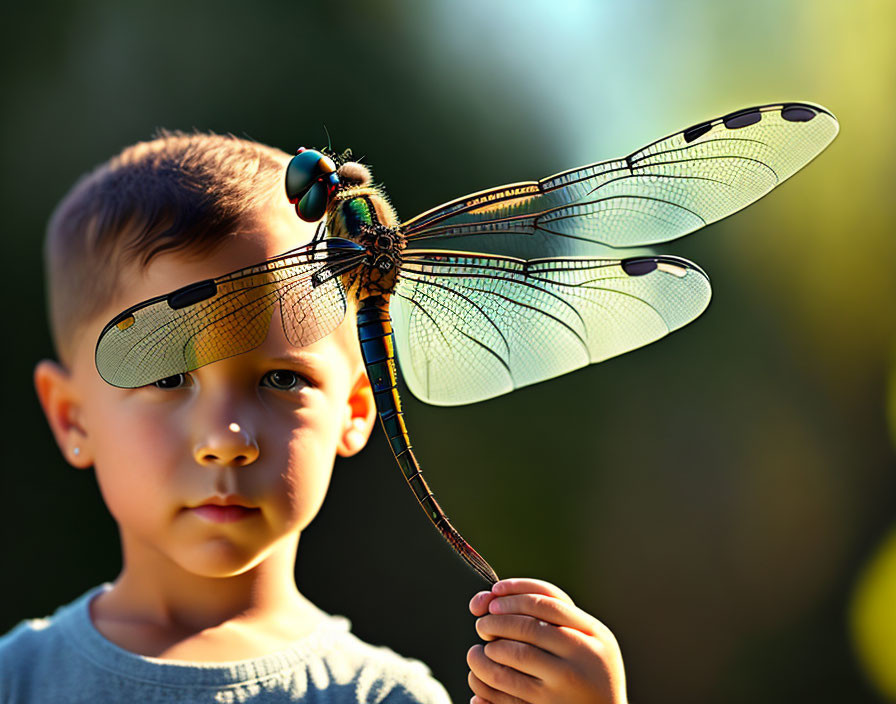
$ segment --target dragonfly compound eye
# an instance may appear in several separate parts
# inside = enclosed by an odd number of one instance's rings
[[[296,206],[296,212],[301,219],[307,222],[315,222],[321,219],[324,215],[326,211],[329,199],[327,185],[321,182],[317,182],[312,185]]]
[[[329,196],[338,184],[335,164],[329,157],[316,150],[301,148],[288,164],[285,182],[287,196],[290,202],[296,205],[297,214],[305,221],[312,222],[319,220],[325,214]]]

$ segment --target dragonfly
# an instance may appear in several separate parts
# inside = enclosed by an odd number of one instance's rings
[[[301,220],[320,223],[311,242],[268,260],[149,299],[123,311],[103,328],[95,352],[96,369],[107,383],[127,389],[147,385],[253,349],[265,340],[276,309],[287,338],[295,346],[306,346],[332,332],[350,310],[356,316],[359,344],[380,420],[397,463],[421,507],[454,551],[489,584],[499,580],[492,566],[455,530],[424,478],[412,448],[398,391],[398,367],[410,392],[424,402],[448,406],[478,402],[599,362],[655,341],[696,319],[706,308],[712,295],[708,277],[698,265],[677,256],[624,251],[671,241],[717,221],[753,203],[815,158],[837,136],[838,122],[827,109],[811,103],[789,102],[747,108],[693,125],[623,157],[586,165],[535,181],[510,184],[460,197],[401,223],[383,188],[372,182],[371,170],[346,153],[300,148],[285,169],[286,194]],[[610,256],[590,254],[598,246],[613,248]]]

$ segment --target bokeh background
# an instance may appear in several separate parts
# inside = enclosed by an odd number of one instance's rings
[[[887,425],[886,396],[896,325],[894,178],[896,91],[896,7],[892,2],[690,1],[386,1],[374,3],[221,2],[202,4],[94,1],[6,5],[0,25],[2,61],[2,189],[6,334],[1,632],[23,618],[43,615],[117,573],[120,563],[114,524],[104,509],[90,473],[69,469],[53,443],[30,385],[33,364],[53,352],[44,320],[40,248],[49,211],[81,173],[159,127],[233,132],[292,151],[299,145],[333,145],[366,157],[404,218],[465,193],[628,153],[663,135],[739,108],[776,101],[807,100],[827,106],[841,121],[840,137],[816,161],[769,196],[740,214],[660,249],[697,261],[713,278],[714,302],[698,321],[653,346],[480,405],[440,410],[406,398],[409,427],[428,478],[454,523],[504,576],[536,576],[556,583],[615,631],[622,647],[633,702],[704,703],[882,702],[896,697],[895,566],[896,463]],[[465,652],[477,640],[466,603],[480,585],[427,525],[378,431],[360,457],[338,463],[328,501],[302,540],[297,573],[300,588],[325,609],[350,617],[359,636],[426,661],[457,702],[467,701]]]

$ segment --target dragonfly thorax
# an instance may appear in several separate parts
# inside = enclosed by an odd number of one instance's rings
[[[402,260],[401,253],[404,246],[403,238],[397,228],[388,227],[379,223],[360,225],[358,242],[366,248],[368,255],[364,267],[359,273],[359,294],[362,298],[369,295],[386,296],[394,290]]]
[[[379,224],[361,226],[361,237],[360,242],[368,251],[370,258],[370,265],[385,273],[400,265],[403,243],[400,233],[396,228],[392,228]]]
[[[395,212],[380,188],[371,185],[348,186],[338,191],[326,225],[330,235],[351,240],[364,247],[367,252],[367,257],[363,266],[350,277],[350,285],[361,299],[369,295],[387,296],[394,290],[402,260],[401,253],[405,245],[405,239],[399,228]]]

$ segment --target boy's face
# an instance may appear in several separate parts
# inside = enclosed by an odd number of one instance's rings
[[[332,334],[307,347],[295,348],[286,340],[276,311],[266,341],[255,350],[210,364],[186,375],[174,388],[144,387],[126,390],[107,385],[97,374],[93,357],[95,342],[105,323],[120,311],[142,300],[255,263],[307,242],[313,232],[285,208],[257,220],[204,259],[187,259],[176,253],[158,255],[142,273],[127,272],[125,293],[90,324],[76,347],[70,371],[45,361],[36,369],[37,390],[63,452],[75,466],[94,466],[104,500],[120,528],[127,560],[128,548],[156,550],[191,573],[222,577],[243,572],[295,537],[312,521],[324,498],[336,454],[349,455],[363,448],[375,418],[372,397],[359,357],[356,332],[350,315]],[[223,509],[213,504],[236,503]]]

